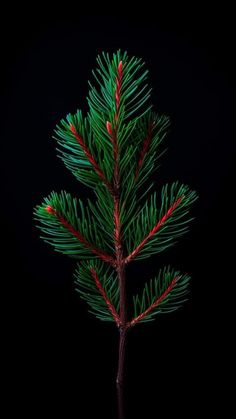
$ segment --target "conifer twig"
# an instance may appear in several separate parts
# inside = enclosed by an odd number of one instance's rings
[[[85,237],[79,232],[75,230],[71,224],[62,216],[50,205],[49,205],[45,207],[45,210],[49,213],[53,215],[60,221],[61,225],[69,231],[74,237],[78,239],[79,242],[89,249],[99,258],[104,261],[113,265],[114,263],[114,259],[103,251],[87,241]]]
[[[148,234],[141,242],[125,259],[125,263],[127,264],[133,260],[137,256],[140,251],[144,246],[149,239],[155,234],[169,217],[179,204],[182,201],[183,197],[180,197],[168,210],[164,216],[162,217]]]
[[[119,343],[116,385],[119,419],[124,419],[124,382],[127,333],[137,324],[151,321],[158,313],[169,313],[179,308],[184,301],[190,277],[168,266],[160,269],[156,277],[146,282],[141,293],[133,296],[133,314],[128,318],[128,305],[126,293],[126,266],[135,259],[140,260],[167,249],[187,230],[189,208],[198,196],[187,186],[176,182],[164,185],[160,194],[160,203],[155,192],[146,200],[146,196],[152,186],[146,184],[159,158],[163,153],[160,148],[169,124],[169,118],[155,113],[149,101],[151,90],[146,82],[148,71],[144,69],[144,62],[140,59],[119,51],[111,57],[105,53],[97,58],[98,67],[93,72],[97,85],[89,84],[90,88],[88,96],[89,113],[85,117],[80,109],[74,115],[68,114],[56,127],[54,137],[59,145],[59,156],[65,165],[80,182],[94,190],[96,197],[95,203],[88,199],[87,204],[65,192],[53,192],[45,198],[41,205],[36,206],[34,213],[40,229],[43,233],[41,237],[57,251],[78,260],[75,276],[76,290],[80,293],[80,297],[88,303],[90,310],[99,320],[114,322],[119,331]]]

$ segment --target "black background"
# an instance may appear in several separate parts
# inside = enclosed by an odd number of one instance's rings
[[[2,272],[3,285],[7,285],[3,297],[7,347],[5,388],[9,390],[9,408],[33,417],[39,412],[55,417],[62,411],[64,417],[92,417],[95,409],[98,417],[116,418],[115,376],[116,372],[118,335],[114,326],[100,322],[87,313],[87,307],[74,292],[72,276],[74,267],[73,261],[55,253],[39,239],[32,218],[32,209],[51,191],[64,189],[83,198],[92,195],[87,189],[79,184],[56,157],[55,144],[50,138],[56,123],[68,113],[80,108],[86,110],[87,81],[91,76],[97,54],[104,50],[113,52],[120,48],[144,59],[150,71],[150,83],[153,88],[153,102],[157,111],[171,115],[172,129],[167,141],[169,149],[156,176],[156,189],[164,182],[178,179],[197,190],[200,197],[192,212],[196,218],[189,233],[173,249],[146,261],[134,263],[128,271],[128,284],[129,292],[139,289],[144,280],[155,274],[159,266],[168,263],[192,274],[190,301],[178,312],[158,319],[153,323],[139,326],[130,333],[127,348],[126,379],[126,401],[128,417],[165,417],[172,414],[190,417],[195,413],[220,408],[224,382],[220,378],[225,360],[219,349],[219,342],[225,339],[225,324],[223,320],[224,295],[231,286],[229,272],[231,261],[229,240],[233,226],[233,202],[234,123],[233,28],[229,11],[225,13],[189,10],[182,14],[162,15],[156,18],[150,13],[141,15],[66,13],[64,17],[43,17],[36,12],[8,18],[6,27],[2,29],[4,74],[3,81],[3,135],[1,159],[3,167],[1,217],[2,229],[5,233]]]

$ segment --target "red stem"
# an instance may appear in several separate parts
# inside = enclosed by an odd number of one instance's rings
[[[86,239],[80,232],[76,231],[70,223],[53,208],[52,206],[48,205],[45,209],[48,213],[53,214],[60,222],[73,236],[77,238],[80,243],[82,244],[102,260],[111,264],[114,265],[114,259],[109,255],[102,250],[96,247],[92,244],[86,240]]]
[[[126,300],[125,277],[125,267],[123,255],[123,251],[121,237],[120,212],[119,205],[120,207],[120,184],[119,161],[119,150],[117,134],[118,130],[118,122],[121,92],[123,69],[122,61],[118,64],[115,91],[115,97],[116,109],[114,117],[114,123],[113,128],[111,122],[107,121],[106,127],[111,139],[113,146],[114,169],[113,180],[113,190],[112,194],[114,203],[114,233],[115,251],[117,275],[119,283],[120,295],[120,324],[119,328],[120,332],[119,355],[117,377],[116,381],[117,387],[118,406],[119,414],[119,419],[124,419],[124,397],[123,392],[124,370],[125,348],[127,326],[126,313]]]
[[[118,367],[116,383],[117,387],[118,408],[119,414],[119,419],[124,419],[124,394],[123,390],[124,380],[124,372],[125,350],[126,338],[127,324],[126,301],[125,273],[125,266],[123,256],[123,251],[121,239],[120,221],[119,206],[119,195],[114,196],[114,222],[115,226],[114,233],[115,246],[116,260],[116,266],[118,279],[119,283],[120,293],[120,334],[119,350]],[[119,181],[117,178],[117,183],[116,185],[119,189]]]
[[[118,368],[116,383],[117,387],[118,409],[118,415],[119,419],[124,419],[124,376],[125,354],[126,340],[127,332],[127,328],[123,329],[120,329],[119,351]]]
[[[107,187],[110,192],[112,192],[112,187],[110,183],[106,178],[103,172],[96,161],[92,155],[90,151],[86,145],[82,137],[78,134],[76,129],[74,125],[72,123],[70,126],[71,133],[72,132],[76,139],[79,144],[83,150],[86,156],[96,172]]]
[[[128,327],[132,327],[138,322],[144,318],[160,304],[164,299],[171,291],[177,282],[178,277],[177,279],[177,277],[173,279],[171,283],[162,295],[156,300],[151,305],[151,306],[142,313],[136,317],[130,322],[129,321]]]
[[[114,211],[114,240],[115,244],[116,266],[120,289],[120,309],[121,327],[125,329],[126,323],[125,284],[125,271],[121,238],[120,212],[119,208],[120,202],[120,184],[119,161],[119,151],[117,133],[118,129],[117,124],[118,117],[120,104],[120,99],[122,82],[123,70],[123,65],[121,60],[118,65],[117,72],[115,92],[116,109],[114,121],[114,131],[109,121],[107,124],[107,130],[111,136],[111,140],[113,144],[114,169],[113,180],[113,189]]]
[[[112,315],[118,327],[120,326],[121,322],[120,318],[115,309],[115,308],[109,299],[106,292],[102,286],[102,285],[97,274],[95,269],[91,267],[90,271],[94,280],[95,280],[96,285],[106,303],[108,307],[108,308]]]
[[[137,166],[135,176],[136,181],[143,163],[144,158],[149,148],[151,141],[152,137],[152,133],[155,125],[153,121],[149,126],[147,131],[147,135],[143,143],[143,146],[140,152],[140,154]]]
[[[169,217],[183,199],[183,195],[174,202],[174,203],[168,210],[164,216],[162,217],[148,234],[136,248],[125,258],[125,262],[126,264],[128,263],[135,258],[146,243],[160,228]]]

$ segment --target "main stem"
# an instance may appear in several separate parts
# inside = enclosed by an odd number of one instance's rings
[[[122,61],[120,61],[117,68],[117,75],[115,81],[115,100],[116,110],[114,118],[114,131],[111,125],[108,121],[107,130],[111,136],[111,140],[113,144],[114,170],[113,183],[114,213],[114,234],[116,258],[116,266],[120,292],[120,324],[119,328],[120,334],[119,350],[118,369],[116,382],[117,388],[118,403],[119,419],[124,419],[124,394],[123,390],[124,378],[124,371],[125,349],[127,327],[126,308],[125,270],[125,261],[124,261],[121,235],[120,212],[120,178],[119,157],[118,132],[117,122],[119,119],[119,113],[121,93],[123,72],[123,66]]]
[[[118,403],[119,419],[124,419],[124,368],[125,352],[126,330],[126,300],[125,277],[125,264],[123,256],[123,251],[121,239],[119,205],[120,201],[119,194],[119,180],[118,169],[117,171],[117,176],[115,171],[115,182],[114,209],[114,217],[115,229],[114,233],[115,239],[116,261],[116,265],[117,275],[119,283],[120,295],[120,319],[121,323],[119,328],[120,334],[118,368],[116,382]]]
[[[124,419],[124,370],[125,354],[126,336],[127,332],[126,325],[126,301],[125,278],[125,267],[123,261],[117,268],[118,277],[120,289],[120,313],[121,325],[119,329],[120,334],[119,347],[119,352],[117,377],[116,381],[117,391],[118,405],[119,419]]]
[[[121,239],[120,234],[120,228],[119,205],[119,191],[118,194],[114,196],[114,210],[115,232],[115,239],[116,261],[116,266],[120,292],[120,316],[121,324],[119,328],[120,336],[119,346],[119,350],[118,369],[116,382],[117,390],[118,405],[119,419],[124,419],[124,372],[125,350],[127,327],[126,298],[125,275],[125,264],[123,256],[123,251]]]

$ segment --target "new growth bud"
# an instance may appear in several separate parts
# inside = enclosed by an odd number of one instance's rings
[[[112,126],[110,122],[108,121],[107,120],[106,125],[107,131],[110,136],[114,135],[113,134]]]

